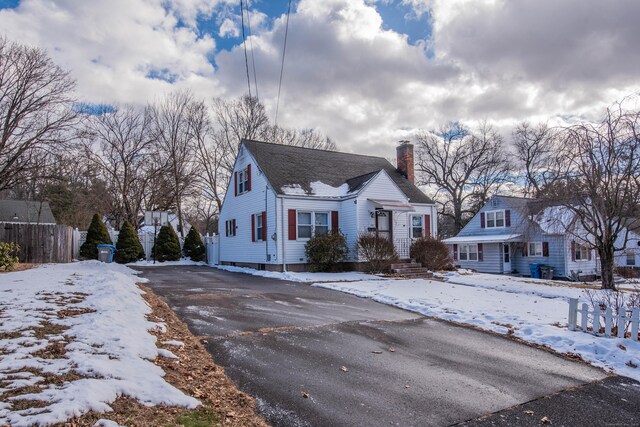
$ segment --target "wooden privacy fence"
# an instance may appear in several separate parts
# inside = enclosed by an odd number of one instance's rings
[[[31,263],[70,263],[73,259],[73,231],[72,227],[61,225],[27,224],[18,224],[6,223],[0,225],[0,241],[17,243],[20,247],[20,251],[18,255],[20,262]]]
[[[625,338],[630,338],[635,341],[639,341],[640,312],[640,308],[636,307],[632,308],[625,307],[621,307],[617,315],[614,314],[610,306],[603,311],[598,305],[590,309],[589,304],[583,303],[579,309],[578,304],[578,299],[572,298],[569,301],[569,314],[568,329],[574,331],[579,330],[598,336]],[[578,324],[578,315],[580,315],[580,321]]]

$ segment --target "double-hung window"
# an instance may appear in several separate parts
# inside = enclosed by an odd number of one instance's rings
[[[311,238],[312,235],[326,234],[329,230],[329,212],[320,212],[298,211],[297,214],[297,235],[299,239],[304,239]]]
[[[635,253],[632,251],[626,253],[626,265],[629,266],[635,266],[636,264],[636,260]]]
[[[486,228],[496,228],[505,227],[505,210],[498,210],[496,211],[489,211],[485,213],[485,224]]]
[[[580,244],[576,244],[575,247],[575,260],[578,261],[587,261],[589,258],[589,254],[590,248],[586,245]]]
[[[234,220],[229,220],[225,221],[225,234],[227,237],[231,237],[236,236],[235,218]]]
[[[255,217],[255,240],[258,241],[262,241],[263,239],[263,215],[262,213],[260,214],[256,214]]]
[[[459,247],[459,254],[458,256],[460,261],[478,261],[478,244],[461,244]]]
[[[418,239],[424,237],[424,215],[412,215],[411,218],[411,237],[414,239]]]
[[[248,169],[246,168],[238,172],[238,194],[242,194],[248,191],[249,190],[248,185],[249,187],[249,176]]]
[[[542,257],[543,253],[542,242],[529,242],[528,245],[528,256],[533,257]]]

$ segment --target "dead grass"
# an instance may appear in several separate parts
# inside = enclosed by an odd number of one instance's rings
[[[99,419],[106,418],[131,427],[180,426],[192,427],[203,426],[265,426],[269,425],[255,413],[255,403],[251,397],[239,391],[235,385],[225,374],[222,368],[214,364],[211,356],[203,346],[200,339],[191,334],[186,325],[180,321],[167,304],[152,292],[148,287],[140,286],[145,292],[144,297],[153,310],[148,319],[155,322],[163,322],[168,326],[165,333],[153,332],[158,338],[158,346],[166,348],[178,356],[178,360],[159,357],[153,362],[163,368],[166,374],[165,379],[173,385],[202,402],[202,406],[192,410],[188,409],[164,406],[147,407],[128,397],[119,397],[111,406],[115,412],[104,414],[90,412],[59,426],[89,427]],[[161,341],[183,341],[184,347],[162,346]]]
[[[39,264],[27,263],[17,263],[12,270],[0,270],[0,274],[5,273],[27,270],[33,268]]]

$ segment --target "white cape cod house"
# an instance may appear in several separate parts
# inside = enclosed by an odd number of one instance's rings
[[[573,213],[565,207],[548,203],[535,199],[505,196],[493,196],[455,237],[442,240],[450,246],[455,265],[481,272],[510,274],[531,275],[530,264],[540,264],[552,268],[554,277],[566,277],[570,278],[594,276],[598,274],[598,261],[593,250],[585,244],[589,237],[580,226]]]
[[[355,246],[359,233],[371,232],[392,240],[401,258],[408,258],[411,240],[423,236],[434,236],[437,232],[436,208],[434,202],[413,184],[413,146],[405,142],[398,147],[398,169],[384,158],[243,140],[240,145],[233,172],[219,217],[219,264],[279,271],[301,271],[306,269],[305,244],[312,235],[337,229],[344,234],[350,249],[348,262],[360,262]]]

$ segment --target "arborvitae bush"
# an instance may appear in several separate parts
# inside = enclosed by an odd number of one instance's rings
[[[410,249],[410,256],[417,262],[422,264],[422,266],[427,268],[432,271],[443,270],[449,270],[453,268],[448,246],[444,243],[438,240],[431,238],[421,238],[413,242]]]
[[[87,233],[86,240],[80,248],[79,254],[82,259],[98,259],[98,255],[97,244],[112,244],[111,238],[105,225],[100,216],[96,213],[93,217]]]
[[[181,259],[181,251],[179,239],[172,226],[169,224],[166,226],[162,226],[158,234],[154,248],[154,253],[157,261],[161,262],[168,261],[176,261]]]
[[[183,247],[183,251],[184,255],[190,258],[194,261],[204,261],[206,254],[205,246],[198,231],[192,226],[185,239]]]
[[[379,273],[388,270],[391,264],[399,259],[393,243],[389,239],[378,236],[374,233],[363,233],[358,236],[356,244],[359,255],[367,264],[367,270],[372,273]]]
[[[307,241],[305,248],[305,252],[311,271],[332,271],[338,263],[344,260],[348,254],[348,248],[345,237],[339,232],[333,232],[315,235]]]
[[[13,242],[9,243],[4,242],[0,242],[0,268],[4,268],[5,270],[10,271],[14,269],[19,260],[17,255],[20,249],[20,247],[17,243]]]
[[[116,244],[116,251],[114,257],[115,261],[119,263],[126,263],[133,262],[144,259],[145,254],[137,233],[131,223],[125,220],[118,236],[118,240]]]

